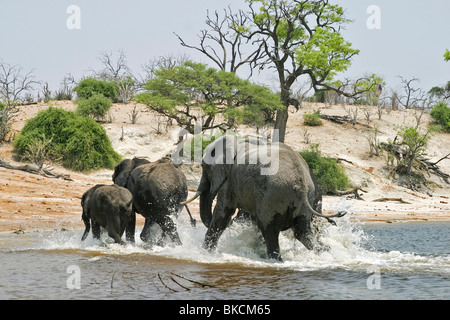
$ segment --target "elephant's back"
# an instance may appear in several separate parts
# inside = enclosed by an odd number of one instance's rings
[[[134,170],[132,174],[134,182],[135,200],[139,205],[148,207],[148,204],[152,204],[152,207],[161,207],[170,206],[172,203],[177,204],[185,200],[188,194],[186,178],[183,173],[179,170],[171,163],[166,163],[152,163],[141,166]]]
[[[183,173],[179,170],[171,163],[161,163],[156,165],[154,163],[142,166],[141,167],[141,172],[139,176],[140,182],[145,185],[150,185],[158,189],[163,190],[171,191],[187,189],[187,182],[186,178]]]
[[[277,156],[274,156],[271,163],[267,165],[277,169],[264,174],[261,170],[261,164],[253,164],[239,165],[235,166],[234,179],[239,193],[250,199],[261,199],[261,203],[265,206],[269,203],[287,204],[296,203],[299,198],[298,191],[305,191],[314,190],[314,184],[311,178],[309,168],[307,164],[298,152],[296,152],[284,144],[280,143],[272,146],[272,156],[275,151]]]
[[[118,207],[122,207],[132,201],[132,196],[131,192],[127,189],[116,185],[100,185],[95,188],[89,200],[90,202],[91,208],[101,209],[102,208]]]

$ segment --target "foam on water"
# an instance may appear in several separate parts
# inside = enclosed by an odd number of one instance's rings
[[[405,273],[428,273],[446,275],[450,275],[450,255],[422,255],[411,252],[389,251],[377,251],[370,247],[373,239],[364,232],[362,223],[351,221],[349,215],[340,219],[336,219],[337,227],[330,224],[324,225],[323,232],[320,240],[331,248],[329,251],[318,253],[308,250],[298,241],[294,237],[292,231],[283,232],[280,236],[280,246],[283,263],[273,261],[266,258],[266,248],[259,230],[254,226],[233,224],[227,228],[220,239],[217,250],[211,253],[203,249],[203,241],[206,229],[200,222],[195,228],[191,226],[188,218],[182,214],[177,221],[179,234],[183,245],[179,246],[166,245],[162,246],[155,245],[149,246],[141,242],[139,238],[140,229],[136,233],[136,244],[123,246],[111,243],[104,245],[109,239],[104,238],[102,242],[94,240],[91,235],[82,243],[80,239],[82,231],[60,231],[48,233],[41,233],[42,242],[33,249],[47,249],[51,250],[70,249],[96,252],[100,255],[118,255],[141,254],[152,255],[207,264],[224,264],[231,263],[254,267],[269,268],[276,268],[299,271],[311,271],[327,269],[339,269],[360,272],[376,269],[380,272]],[[338,209],[351,211],[347,202],[343,201]]]

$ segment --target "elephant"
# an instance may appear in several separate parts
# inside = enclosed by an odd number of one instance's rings
[[[229,223],[237,208],[250,214],[261,231],[266,244],[268,258],[281,261],[278,236],[280,232],[292,228],[295,236],[309,250],[322,250],[326,248],[316,237],[312,231],[311,224],[313,217],[325,218],[332,222],[331,217],[341,217],[346,214],[341,212],[334,215],[324,215],[314,210],[312,206],[321,211],[321,192],[307,164],[298,152],[293,151],[290,147],[283,143],[272,143],[256,138],[239,138],[233,135],[224,135],[205,148],[202,164],[202,174],[198,188],[194,197],[184,202],[185,205],[200,196],[200,216],[207,229],[204,241],[204,247],[209,250],[215,249],[221,235]],[[212,203],[217,195],[217,201],[212,215]]]
[[[141,240],[147,243],[150,239],[150,232],[151,226],[155,223],[159,225],[163,232],[163,237],[167,235],[174,244],[181,245],[181,241],[178,234],[177,229],[171,217],[181,212],[183,205],[179,204],[186,199],[188,194],[187,181],[185,176],[181,170],[175,167],[170,158],[166,157],[154,162],[139,158],[126,159],[116,165],[112,179],[115,184],[126,188],[133,194],[133,212],[128,226],[126,230],[126,236],[128,241],[135,241],[134,236],[136,220],[135,212],[139,213],[146,218],[143,229],[140,235]]]
[[[126,243],[121,239],[125,229],[129,222],[132,212],[132,194],[128,189],[115,185],[108,185],[98,184],[84,193],[81,200],[82,211],[82,219],[85,225],[85,230],[82,236],[82,242],[88,236],[92,222],[92,230],[94,238],[100,239],[101,226],[106,229],[109,236],[113,239],[115,243],[122,244]]]

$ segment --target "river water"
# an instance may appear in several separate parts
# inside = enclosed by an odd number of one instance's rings
[[[265,259],[265,247],[261,242],[258,230],[251,226],[233,225],[224,232],[216,252],[210,253],[202,249],[202,242],[206,230],[203,226],[191,227],[188,219],[183,216],[177,222],[183,246],[148,246],[137,240],[136,244],[123,246],[95,241],[90,234],[86,242],[81,242],[82,230],[34,232],[22,234],[0,233],[0,299],[99,299],[204,300],[229,299],[238,300],[357,299],[450,299],[450,223],[426,223],[364,224],[350,221],[347,217],[337,220],[337,226],[327,225],[321,240],[332,248],[329,252],[316,253],[306,250],[301,243],[295,240],[291,232],[285,232],[280,237],[281,253],[285,262],[281,263]]]

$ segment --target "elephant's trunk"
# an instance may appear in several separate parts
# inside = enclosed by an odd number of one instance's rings
[[[212,204],[214,197],[215,199],[215,194],[210,192],[211,185],[210,180],[207,175],[203,173],[198,189],[198,190],[193,198],[189,200],[182,204],[193,202],[192,201],[200,196],[200,216],[203,223],[208,228],[212,218]]]
[[[212,218],[212,203],[215,196],[209,192],[205,192],[200,195],[200,216],[202,221],[205,226],[209,228]]]

